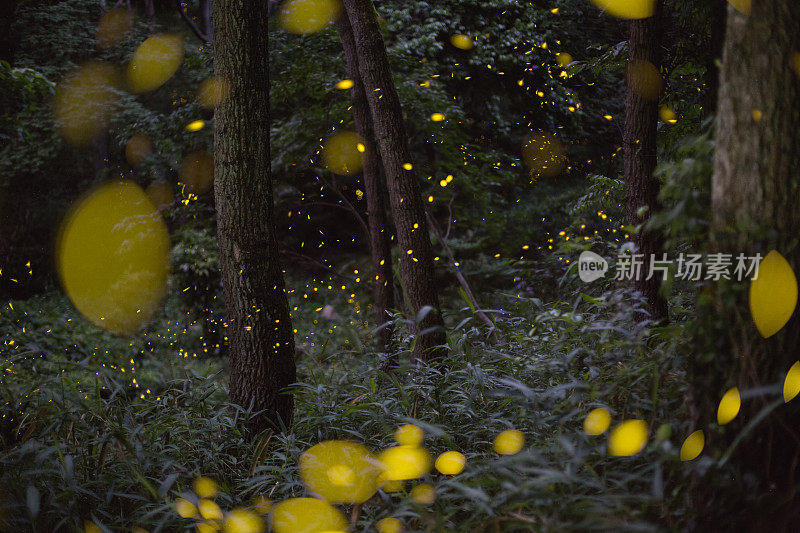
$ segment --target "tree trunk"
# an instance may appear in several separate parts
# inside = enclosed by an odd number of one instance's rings
[[[386,177],[391,207],[398,241],[400,274],[409,298],[410,307],[417,315],[425,306],[431,309],[417,325],[417,337],[414,352],[417,358],[427,359],[440,353],[439,347],[446,342],[435,283],[431,247],[420,187],[409,151],[399,98],[392,77],[388,58],[372,0],[344,0],[344,6],[352,26],[358,57],[358,64],[373,122],[374,131]]]
[[[712,209],[714,217],[714,247],[721,252],[765,255],[774,248],[784,256],[797,273],[800,266],[800,249],[797,245],[800,223],[800,118],[800,77],[792,68],[792,54],[800,48],[800,3],[795,0],[754,1],[749,17],[729,7],[718,100],[717,137],[712,188]],[[705,512],[709,502],[714,503],[715,491],[708,482],[700,483],[694,498],[702,508],[701,521],[714,522],[713,529],[733,526],[742,531],[759,530],[766,526],[775,531],[794,531],[800,518],[800,469],[800,398],[783,405],[781,390],[788,368],[800,358],[800,319],[797,312],[779,333],[765,340],[758,334],[748,311],[747,283],[719,283],[715,288],[716,304],[706,323],[711,325],[704,333],[715,341],[706,354],[698,353],[691,366],[693,394],[712,420],[718,400],[729,386],[752,391],[750,399],[743,394],[742,408],[737,418],[720,432],[711,433],[709,455],[725,450],[762,409],[768,415],[734,447],[730,458],[740,493],[734,497],[726,490],[725,515],[716,517]]]
[[[362,174],[367,204],[370,245],[374,273],[373,284],[375,322],[378,327],[388,320],[387,310],[394,307],[393,276],[390,240],[381,174],[381,165],[374,139],[372,121],[365,91],[359,70],[358,58],[351,24],[346,13],[342,13],[336,22],[343,47],[349,76],[354,84],[351,90],[352,107],[356,131],[365,141],[366,149],[364,153]],[[388,327],[383,327],[377,335],[379,349],[386,350],[393,331]]]
[[[259,413],[248,424],[255,431],[290,423],[293,409],[293,397],[281,390],[295,381],[294,340],[275,233],[269,147],[269,95],[267,3],[262,0],[214,0],[215,74],[229,81],[230,95],[215,110],[215,199],[218,221],[218,241],[226,310],[230,363],[230,396],[232,402]]]
[[[649,99],[642,96],[641,91],[633,91],[630,81],[627,93],[624,139],[624,162],[627,216],[631,224],[643,226],[658,207],[659,184],[653,175],[657,161],[656,138],[658,114],[658,99]],[[644,255],[644,267],[641,275],[633,279],[633,288],[642,293],[646,300],[651,318],[656,321],[664,321],[668,316],[667,302],[660,294],[661,279],[656,273],[648,281],[647,276],[651,258],[660,259],[663,248],[663,240],[659,234],[642,230],[632,236],[638,252]],[[658,51],[660,38],[659,27],[660,9],[658,5],[653,17],[630,21],[629,52],[629,65],[639,61],[647,61],[658,68],[660,62]],[[646,84],[648,80],[639,80]]]

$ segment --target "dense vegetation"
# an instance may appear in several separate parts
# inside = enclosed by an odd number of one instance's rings
[[[754,509],[797,518],[796,494],[776,491],[735,458],[740,448],[757,455],[772,441],[752,441],[784,404],[773,400],[789,367],[781,358],[760,388],[737,379],[755,373],[729,336],[732,325],[754,331],[742,284],[668,278],[659,289],[668,304],[669,320],[653,320],[648,298],[614,276],[617,256],[641,235],[657,234],[667,255],[717,252],[736,239],[718,237],[712,200],[719,63],[725,31],[725,2],[658,1],[661,20],[656,172],[659,196],[641,225],[627,211],[623,140],[630,70],[627,66],[629,21],[597,8],[607,0],[375,0],[380,26],[402,108],[409,149],[430,219],[435,275],[447,349],[428,361],[416,353],[428,307],[415,313],[394,252],[394,302],[387,325],[375,324],[366,187],[360,173],[332,172],[324,151],[334,133],[354,129],[351,93],[336,87],[349,76],[336,24],[305,35],[286,31],[277,3],[269,2],[269,134],[274,223],[295,344],[294,415],[266,429],[247,423],[262,414],[231,400],[228,279],[220,272],[227,252],[217,246],[218,199],[202,166],[222,144],[201,86],[216,73],[208,1],[118,3],[83,0],[11,1],[0,51],[0,531],[263,531],[280,502],[312,495],[297,466],[308,448],[328,440],[357,441],[376,453],[395,444],[397,427],[417,426],[433,458],[451,449],[464,455],[464,471],[450,476],[434,468],[392,490],[385,486],[364,502],[341,503],[352,531],[392,532],[398,518],[404,531],[658,531],[758,524]],[[65,224],[88,193],[120,178],[146,192],[169,231],[169,275],[161,304],[131,333],[100,326],[71,300],[60,256]],[[119,82],[108,89],[108,121],[84,143],[72,142],[57,109],[70,76],[91,65],[130,65],[144,41],[155,34],[182,35],[180,68],[157,88],[143,92]],[[761,232],[756,247],[764,255],[775,247],[796,267],[795,218]],[[737,385],[754,406],[729,426],[714,417],[722,393]],[[633,453],[615,452],[606,428],[643,420],[645,439]],[[610,260],[609,275],[589,283],[580,280],[577,257],[588,249]],[[706,451],[689,461],[681,449],[688,435],[705,428]],[[518,453],[504,453],[494,439],[507,430],[521,431],[525,444]],[[758,125],[781,113],[764,103],[745,112]],[[778,337],[793,362],[796,316]],[[103,33],[103,21],[116,8],[124,31]],[[532,156],[525,149],[543,137],[548,153]],[[393,335],[385,350],[376,339],[385,326]],[[140,158],[133,137],[150,143]],[[791,85],[800,85],[799,53]],[[611,416],[596,432],[594,416]]]

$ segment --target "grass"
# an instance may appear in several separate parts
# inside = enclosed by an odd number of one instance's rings
[[[681,342],[679,325],[653,332],[632,320],[635,305],[621,292],[608,291],[603,297],[548,302],[495,293],[486,304],[506,311],[494,315],[504,340],[492,341],[467,310],[448,311],[450,355],[434,367],[410,365],[405,341],[399,344],[401,368],[392,374],[381,371],[382,356],[370,351],[363,310],[349,294],[323,297],[342,315],[334,324],[319,318],[319,301],[308,302],[295,312],[295,326],[310,335],[299,353],[295,420],[287,432],[250,439],[239,430],[238,419],[248,414],[227,404],[225,359],[202,355],[202,340],[191,336],[192,322],[166,321],[166,316],[178,316],[171,303],[140,339],[129,340],[101,333],[75,314],[61,297],[54,296],[13,303],[14,313],[4,313],[6,370],[0,379],[3,446],[0,452],[1,530],[80,531],[87,519],[105,531],[129,531],[135,526],[151,531],[192,530],[194,522],[175,513],[176,497],[194,498],[191,483],[201,475],[215,480],[222,489],[216,500],[223,509],[252,508],[259,497],[276,501],[307,495],[296,468],[301,454],[316,443],[334,438],[358,441],[375,451],[391,446],[395,429],[410,422],[425,430],[425,445],[435,456],[449,449],[465,454],[466,470],[452,477],[432,472],[421,481],[435,486],[437,498],[430,506],[413,502],[409,482],[399,494],[378,493],[362,506],[355,530],[375,530],[377,520],[390,516],[401,519],[407,531],[467,531],[652,530],[681,527],[686,476],[676,451],[689,429],[681,419],[681,372],[665,354]],[[647,447],[634,457],[609,457],[604,436],[587,436],[581,428],[585,415],[596,406],[610,410],[614,424],[632,418],[645,420],[650,428]],[[521,453],[500,457],[491,446],[497,434],[511,427],[523,431],[527,443]]]

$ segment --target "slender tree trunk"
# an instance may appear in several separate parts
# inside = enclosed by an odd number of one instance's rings
[[[718,120],[712,191],[712,209],[714,217],[714,247],[721,252],[765,255],[774,248],[784,255],[795,272],[800,272],[800,248],[796,245],[800,227],[800,77],[792,68],[792,54],[800,48],[800,3],[795,0],[753,1],[750,17],[729,8],[718,101]],[[714,339],[708,350],[700,350],[690,364],[693,394],[712,420],[718,400],[729,386],[752,391],[749,398],[743,394],[742,407],[738,417],[721,431],[709,433],[707,454],[712,455],[725,451],[739,434],[744,437],[733,449],[730,461],[736,473],[732,490],[725,490],[726,502],[716,501],[716,506],[725,505],[722,516],[707,513],[718,497],[707,479],[698,483],[692,499],[700,509],[701,529],[735,528],[742,531],[756,531],[767,527],[773,531],[795,531],[800,520],[800,398],[783,405],[781,394],[783,381],[790,366],[800,358],[800,319],[797,312],[780,332],[765,340],[758,333],[748,310],[747,283],[719,283],[715,288],[716,305],[706,314],[705,335]],[[745,433],[745,426],[760,414],[769,413],[758,425]],[[761,111],[759,121],[753,111]]]
[[[230,394],[232,402],[261,413],[252,419],[251,426],[256,431],[292,421],[293,398],[281,390],[295,381],[294,339],[276,240],[270,167],[269,137],[270,136],[267,3],[262,0],[214,0],[215,74],[226,79],[230,87],[229,96],[215,110],[215,199],[218,221],[218,238],[226,311],[230,361]]]
[[[384,201],[384,185],[381,178],[381,162],[375,145],[372,121],[365,91],[359,70],[357,51],[352,29],[347,13],[342,13],[337,21],[337,26],[344,50],[348,74],[354,84],[351,90],[352,107],[356,131],[365,141],[366,149],[364,156],[362,175],[366,192],[370,246],[374,272],[373,285],[375,320],[378,326],[388,321],[387,310],[394,307],[393,276],[391,251],[386,209]],[[389,327],[384,327],[378,333],[378,346],[385,351],[393,333]]]
[[[409,151],[400,102],[392,76],[386,51],[372,0],[344,0],[343,3],[353,30],[358,56],[358,65],[372,117],[374,130],[387,181],[390,202],[398,241],[400,274],[408,294],[410,306],[416,314],[426,307],[431,309],[417,325],[416,357],[424,359],[434,356],[441,350],[435,348],[445,344],[446,340],[435,282],[430,239],[418,180]]]
[[[658,114],[658,99],[649,99],[642,96],[641,91],[634,91],[629,84],[626,105],[625,127],[623,141],[627,216],[632,225],[644,225],[658,206],[659,185],[653,175],[657,161],[656,138]],[[633,280],[634,289],[641,292],[646,299],[651,317],[658,322],[664,320],[669,316],[666,301],[660,294],[661,279],[655,273],[651,279],[646,279],[652,256],[660,260],[663,247],[662,238],[657,233],[641,231],[632,237],[638,253],[643,254],[645,267],[641,276]],[[660,62],[658,52],[660,32],[659,27],[660,9],[657,5],[654,17],[630,21],[629,52],[629,64],[639,61],[647,61],[658,68]]]

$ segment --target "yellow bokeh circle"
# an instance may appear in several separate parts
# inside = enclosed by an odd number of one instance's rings
[[[204,151],[197,151],[189,154],[183,159],[178,172],[181,182],[187,186],[189,192],[196,194],[202,194],[210,190],[213,185],[214,179],[214,161],[212,156]]]
[[[77,309],[93,323],[109,331],[128,334],[136,331],[157,309],[164,294],[167,280],[170,248],[168,231],[159,213],[139,186],[129,181],[118,181],[104,185],[92,192],[76,205],[63,223],[58,239],[57,262],[60,278],[65,291]]]
[[[611,417],[609,411],[604,408],[596,408],[589,413],[585,419],[583,425],[584,432],[588,435],[599,435],[605,432],[608,428],[611,421]]]
[[[129,87],[133,93],[141,93],[155,90],[169,80],[179,68],[184,58],[184,45],[182,36],[174,34],[159,34],[146,39],[135,51],[127,70],[127,76]]]
[[[654,13],[655,5],[655,0],[589,0],[595,5],[611,15],[619,18],[630,19],[638,19],[651,17]]]
[[[378,477],[382,471],[381,465],[371,452],[362,445],[347,441],[324,441],[312,447],[302,454],[299,463],[301,478],[310,491],[333,503],[361,503],[367,500],[378,490]]]
[[[104,129],[111,115],[115,101],[115,92],[118,81],[118,73],[114,66],[101,62],[89,62],[69,73],[57,86],[54,101],[54,109],[59,131],[66,142],[79,146],[87,145],[91,141]]]
[[[327,531],[345,531],[349,523],[340,511],[325,501],[314,498],[293,498],[277,504],[272,511],[272,527],[275,533],[319,533]]]
[[[359,145],[366,146],[366,141],[356,133],[351,131],[343,131],[333,135],[326,140],[323,146],[322,156],[325,167],[336,174],[345,175],[350,175],[355,174],[361,171],[363,164],[363,154],[359,149]]]
[[[464,469],[466,460],[464,455],[457,451],[447,451],[438,456],[435,462],[435,468],[441,473],[447,475],[455,475],[461,473]]]
[[[342,9],[340,0],[288,0],[281,5],[279,16],[279,23],[288,32],[296,34],[307,34],[314,33],[323,29],[336,20]]]
[[[494,449],[498,454],[505,455],[513,455],[519,452],[524,445],[525,439],[523,433],[518,430],[505,430],[496,437],[494,441]]]
[[[648,429],[647,424],[642,420],[628,420],[623,422],[613,429],[609,436],[608,445],[608,451],[611,456],[631,456],[640,452],[646,446]]]

